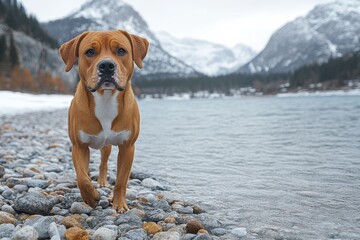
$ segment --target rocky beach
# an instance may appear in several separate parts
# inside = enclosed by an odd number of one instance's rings
[[[254,235],[247,234],[246,229],[223,222],[219,219],[215,219],[207,213],[205,208],[197,203],[183,198],[180,194],[173,191],[169,185],[158,177],[151,174],[151,169],[144,170],[136,168],[136,158],[127,189],[127,203],[131,210],[121,214],[112,209],[111,200],[115,177],[116,161],[113,155],[110,156],[108,178],[111,187],[96,187],[102,197],[94,210],[83,202],[76,184],[76,178],[71,157],[71,146],[67,134],[67,110],[58,110],[53,112],[42,112],[22,114],[10,116],[0,116],[0,240],[62,239],[81,240],[91,239],[98,240],[110,240],[114,239],[131,240],[154,239],[158,240],[187,239],[257,239]],[[100,158],[100,151],[91,151],[90,173],[94,186],[96,183]]]

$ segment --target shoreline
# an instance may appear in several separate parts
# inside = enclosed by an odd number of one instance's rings
[[[124,214],[118,214],[111,207],[110,201],[115,177],[115,162],[112,158],[109,162],[108,180],[112,186],[108,188],[96,188],[102,197],[96,209],[92,209],[83,203],[76,185],[74,171],[71,158],[70,145],[66,130],[66,112],[62,110],[53,112],[26,114],[20,114],[15,116],[0,116],[0,123],[0,178],[0,238],[33,239],[37,236],[41,239],[64,239],[65,234],[70,239],[76,239],[80,236],[89,236],[83,239],[158,239],[238,239],[247,235],[245,228],[224,225],[220,220],[214,219],[198,204],[185,199],[180,195],[170,191],[171,187],[162,182],[155,177],[144,172],[136,169],[136,159],[129,182],[127,193],[127,201],[131,210]],[[96,185],[100,155],[99,151],[92,151],[90,170],[92,181]]]

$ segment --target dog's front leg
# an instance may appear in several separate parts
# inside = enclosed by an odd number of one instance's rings
[[[113,202],[113,207],[116,211],[125,212],[123,211],[128,211],[129,209],[126,203],[126,189],[132,166],[134,156],[134,152],[135,148],[134,145],[119,145],[119,150],[117,162],[117,174],[116,181],[114,189]]]
[[[89,171],[90,152],[88,147],[80,146],[73,145],[72,152],[72,156],[75,169],[77,177],[77,183],[80,190],[81,195],[85,203],[94,208],[95,208],[100,198],[99,193],[95,189],[91,182],[91,180],[88,173]]]

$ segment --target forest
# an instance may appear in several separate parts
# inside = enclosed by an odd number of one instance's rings
[[[231,89],[252,88],[266,95],[273,94],[283,91],[295,92],[301,90],[309,90],[313,89],[320,90],[334,90],[348,87],[349,81],[360,83],[360,52],[354,52],[338,58],[331,58],[328,62],[320,64],[313,64],[304,66],[292,72],[286,73],[250,74],[252,75],[240,74],[233,74],[215,77],[206,77],[179,79],[154,79],[156,78],[147,79],[143,77],[134,81],[134,85],[141,90],[141,94],[164,94],[171,95],[175,93],[186,92],[192,92],[205,91],[222,93],[231,95]]]

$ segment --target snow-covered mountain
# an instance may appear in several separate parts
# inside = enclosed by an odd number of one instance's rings
[[[334,2],[317,6],[304,17],[300,17],[288,23],[273,34],[264,50],[259,53],[253,60],[237,71],[245,73],[266,72],[284,72],[291,71],[304,65],[316,62],[319,63],[325,62],[331,57],[341,56],[347,53],[360,50],[360,0],[339,0]]]
[[[182,38],[184,39],[177,38],[165,32],[158,32],[156,35],[160,41],[163,48],[172,55],[189,65],[199,72],[212,76],[227,74],[233,72],[253,58],[257,53],[249,47],[242,44],[238,44],[232,49],[220,44],[217,44],[203,40],[188,38]]]
[[[145,37],[149,40],[150,44],[149,52],[145,60],[144,68],[138,73],[142,75],[162,77],[187,77],[200,75],[197,71],[171,55],[162,48],[159,41],[149,28],[145,21],[134,8],[121,0],[90,0],[83,5],[80,9],[74,12],[65,18],[42,24],[50,35],[56,39],[61,43],[65,42],[76,36],[84,31],[96,31],[122,29],[134,34]]]

